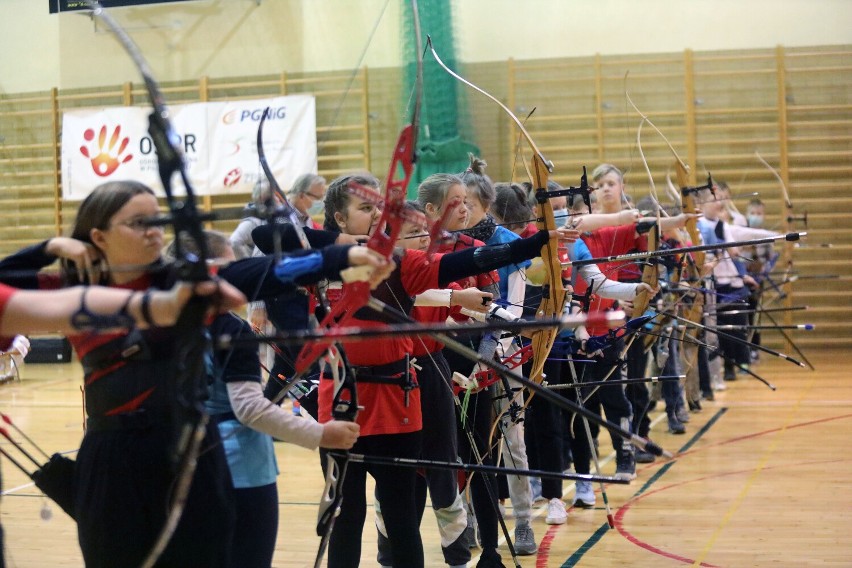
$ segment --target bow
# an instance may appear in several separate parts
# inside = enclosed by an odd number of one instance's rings
[[[206,392],[206,372],[204,356],[209,347],[209,338],[203,325],[209,299],[196,296],[189,301],[182,311],[175,326],[176,335],[175,356],[176,366],[175,377],[165,382],[169,389],[172,401],[171,416],[174,435],[171,448],[176,474],[175,488],[167,518],[152,548],[142,564],[145,568],[153,566],[168,544],[182,515],[193,477],[208,418],[202,402]],[[194,241],[199,254],[193,255],[186,253],[180,243],[180,239],[176,239],[176,267],[179,280],[198,282],[209,279],[207,268],[207,249],[202,222],[177,134],[170,121],[170,114],[161,91],[147,63],[135,43],[96,0],[86,0],[94,15],[98,17],[111,29],[142,75],[153,110],[149,118],[149,132],[156,149],[160,177],[165,193],[175,236],[185,233]],[[175,196],[172,183],[177,173],[185,188],[185,196],[181,199]]]
[[[785,204],[788,213],[791,213],[793,209],[793,205],[785,182],[781,175],[762,157],[758,151],[755,151],[755,155],[759,162],[767,168],[773,175],[779,183],[783,196]]]
[[[659,282],[659,263],[655,261],[651,260],[644,265],[642,273],[641,282],[648,285],[653,289],[656,288]],[[646,311],[653,295],[650,291],[640,290],[636,295],[633,301],[633,315],[640,316]],[[647,248],[648,252],[655,252],[659,247],[659,219],[658,222],[651,227],[648,233],[648,244]]]
[[[266,107],[259,123],[256,139],[256,143],[259,163],[264,174],[268,181],[273,192],[281,199],[283,208],[280,213],[285,217],[290,218],[294,212],[294,210],[287,197],[277,181],[268,163],[265,153],[263,142],[263,129],[270,112],[270,107]],[[303,228],[300,223],[293,223],[294,227],[302,249],[306,250],[311,248]],[[279,240],[275,239],[276,248],[280,246]],[[275,253],[281,253],[277,249]],[[276,254],[277,258],[281,254]]]
[[[647,160],[642,149],[641,138],[642,126],[649,120],[643,115],[637,130],[637,147],[649,180],[650,195],[655,205],[657,222],[650,228],[647,240],[647,251],[652,252],[658,250],[660,245],[660,220],[664,210],[659,202],[655,183]],[[660,279],[660,269],[657,261],[646,262],[642,272],[641,281],[655,289]],[[634,308],[633,313],[638,316],[644,313],[648,308],[652,295],[646,291],[640,291],[634,300]],[[643,343],[646,353],[656,339],[656,335],[666,323],[665,318],[655,318],[649,334],[644,339]],[[636,108],[626,90],[625,95],[632,105]],[[674,194],[673,196],[676,200],[680,200],[680,195]],[[675,278],[679,280],[680,268]],[[685,172],[685,166],[677,171]],[[678,158],[678,164],[683,164]]]
[[[427,36],[427,45],[437,63],[454,78],[483,95],[498,105],[516,125],[532,151],[532,155],[530,167],[532,187],[538,207],[538,218],[535,225],[541,230],[555,230],[556,225],[552,207],[547,190],[547,183],[554,166],[543,154],[516,115],[504,104],[492,95],[464,78],[449,68],[441,59],[432,45],[431,38]],[[562,313],[567,297],[567,293],[562,280],[558,243],[551,239],[542,247],[541,256],[547,269],[548,282],[543,286],[542,299],[537,312],[537,316],[554,315]],[[543,379],[543,369],[545,361],[555,341],[557,333],[551,330],[533,332],[531,337],[534,356],[533,366],[529,375],[531,380],[540,383]]]
[[[706,186],[690,187],[689,183],[690,173],[689,168],[678,155],[670,141],[656,125],[640,110],[630,97],[629,92],[624,92],[629,103],[642,119],[639,130],[644,123],[649,124],[665,142],[675,160],[674,164],[676,177],[680,189],[679,194],[681,205],[681,210],[685,213],[694,213],[696,209],[695,195],[706,188],[715,194],[712,180],[708,174],[708,182]],[[703,279],[701,274],[705,261],[705,253],[701,250],[695,250],[691,256],[685,256],[684,260],[687,264],[688,280],[695,285]],[[699,321],[704,308],[704,297],[702,293],[696,291],[684,314],[689,321]],[[702,242],[697,226],[697,218],[690,217],[686,219],[685,230],[694,246]],[[658,219],[661,208],[656,198],[656,191],[650,169],[639,144],[639,150],[650,180],[652,195],[658,209]],[[691,367],[697,352],[693,349],[691,358],[684,349],[683,353],[686,364]],[[670,194],[676,197],[678,193],[671,185],[671,181],[667,176],[667,183]],[[660,328],[663,324],[663,320],[656,325]],[[639,142],[639,134],[636,141]]]
[[[410,122],[402,129],[394,149],[385,186],[384,207],[378,223],[366,246],[390,261],[397,241],[401,232],[406,210],[405,198],[416,160],[416,147],[419,125],[422,84],[422,57],[419,47],[421,43],[419,19],[416,0],[411,0],[417,46],[417,76],[415,100]],[[320,506],[317,525],[317,533],[321,540],[314,566],[320,565],[332,531],[335,518],[339,512],[343,497],[341,489],[345,477],[348,460],[348,452],[327,455],[326,483]],[[350,268],[342,275],[344,283],[341,297],[332,310],[328,311],[320,324],[321,329],[333,329],[344,325],[353,318],[356,312],[371,301],[371,291],[368,271]],[[332,400],[332,417],[336,420],[355,421],[358,413],[357,392],[354,374],[347,373],[333,375],[334,392]],[[300,372],[313,363],[325,347],[320,343],[305,345],[296,359],[296,371]]]
[[[286,383],[292,384],[305,375],[316,361],[325,353],[335,386],[332,416],[336,420],[355,421],[357,417],[358,403],[355,377],[340,345],[319,344],[308,353],[305,348],[301,351],[295,365],[296,375]],[[326,459],[326,477],[323,491],[319,504],[316,531],[321,538],[315,560],[315,566],[319,566],[323,558],[334,523],[342,502],[341,486],[345,477],[348,460],[344,457],[327,454]],[[287,218],[291,218],[294,210],[287,197],[277,181],[267,161],[263,144],[263,127],[271,109],[265,108],[259,124],[257,134],[257,141],[258,160],[272,190],[282,201],[282,215]],[[302,249],[307,251],[311,247],[301,223],[292,223]],[[331,316],[327,301],[321,285],[317,287],[316,297],[326,316]],[[276,257],[280,256],[280,239],[274,238]],[[282,388],[279,398],[285,396],[290,388]],[[315,318],[311,317],[312,322],[316,323]]]
[[[808,215],[806,210],[800,215],[794,215],[794,207],[789,195],[788,189],[783,176],[762,157],[759,152],[755,151],[755,156],[772,174],[778,182],[783,195],[786,211],[783,221],[785,229],[788,230],[793,222],[799,221],[803,223],[805,229],[807,230]],[[784,281],[787,282],[786,272],[788,273],[793,269],[792,248],[788,247],[785,251],[784,257],[787,265]],[[788,344],[796,350],[806,361],[813,371],[813,367],[793,341],[786,333],[782,331],[784,337]],[[785,298],[789,298],[790,285],[785,287],[786,292],[780,292]],[[761,281],[760,298],[764,289],[764,283]],[[787,316],[784,321],[789,324],[793,321]],[[792,300],[787,300],[786,306],[792,305]],[[776,322],[769,315],[769,319],[774,323]]]

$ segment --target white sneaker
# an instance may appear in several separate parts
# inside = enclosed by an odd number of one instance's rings
[[[563,502],[560,499],[554,498],[549,501],[547,510],[546,523],[552,525],[564,524],[567,520],[567,511]]]

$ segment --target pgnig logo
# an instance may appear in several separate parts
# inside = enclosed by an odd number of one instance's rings
[[[95,140],[95,130],[91,128],[85,130],[83,136],[85,142],[80,148],[81,154],[89,159],[93,172],[100,177],[107,177],[117,170],[121,164],[129,162],[134,156],[130,153],[126,153],[130,138],[121,136],[121,125],[116,125],[108,139],[108,129],[106,125],[102,125]]]
[[[264,112],[269,109],[267,120],[281,120],[286,118],[286,106],[276,107],[278,108],[267,107],[252,109],[236,109],[226,112],[222,117],[222,122],[227,125],[239,123],[246,121],[259,122],[263,116]]]

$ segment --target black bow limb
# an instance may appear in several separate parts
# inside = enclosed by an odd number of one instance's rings
[[[175,474],[171,505],[162,528],[151,549],[142,564],[143,568],[153,567],[171,539],[182,516],[194,475],[202,441],[205,436],[208,419],[203,402],[207,395],[205,354],[211,346],[204,322],[211,298],[194,295],[183,308],[174,327],[176,339],[173,358],[175,365],[174,377],[164,381],[164,388],[168,389],[166,395],[171,402],[169,411],[172,435],[170,453]],[[161,91],[137,45],[96,0],[86,0],[94,16],[99,18],[111,29],[142,75],[153,110],[149,117],[149,131],[156,150],[160,180],[163,186],[175,235],[175,266],[178,279],[189,282],[201,282],[209,279],[207,264],[209,255],[201,217],[178,136],[170,121],[170,114]],[[186,194],[180,199],[174,193],[173,184],[176,173],[180,177]],[[193,242],[197,254],[189,253],[181,244],[182,235],[187,235]]]

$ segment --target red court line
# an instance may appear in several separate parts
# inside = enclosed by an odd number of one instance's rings
[[[852,418],[852,413],[824,418],[800,423],[784,427],[780,427],[744,435],[717,442],[712,443],[675,455],[674,460],[711,448],[738,442],[758,437],[783,430],[789,430],[832,421]],[[668,461],[659,461],[646,465],[637,471],[642,472],[661,467],[670,462]]]
[[[650,491],[645,492],[632,498],[619,508],[615,516],[616,530],[630,542],[642,548],[659,555],[685,563],[692,564],[694,560],[660,549],[637,538],[624,528],[622,522],[626,513],[634,503],[647,496],[675,487],[689,483],[753,471],[752,469],[744,470],[709,476],[669,485]],[[804,422],[784,427],[775,428],[736,437],[682,453],[677,455],[676,459],[713,447],[739,442],[783,430],[788,430],[852,417],[852,413]],[[813,462],[804,462],[763,468],[764,470],[801,465],[824,463],[833,463],[843,461],[849,461],[849,457],[842,459]],[[650,464],[642,470],[658,467],[670,462]],[[715,566],[703,562],[702,566]]]
[[[764,435],[783,430],[789,430],[813,425],[826,422],[848,418],[852,418],[852,413],[804,422],[789,426],[775,428],[759,432],[743,435],[719,442],[709,444],[700,448],[693,449],[676,456],[676,458],[709,448],[738,442],[758,437]]]
[[[674,488],[693,483],[716,479],[729,476],[751,473],[753,468],[706,476],[667,485],[645,492],[632,498],[619,508],[615,516],[615,529],[630,542],[646,550],[665,557],[689,564],[693,564],[694,560],[661,549],[641,540],[625,529],[623,524],[624,518],[633,505],[646,497]],[[763,468],[763,470],[771,470],[808,465],[816,465],[852,461],[852,458],[840,458],[842,459],[824,460],[779,465]],[[701,566],[719,568],[713,565],[702,561]]]
[[[734,475],[743,472],[731,472],[722,475],[704,477],[697,480],[687,481],[662,487],[652,491],[648,491],[638,496],[632,498],[618,509],[615,516],[616,529],[622,536],[635,545],[661,556],[685,563],[692,564],[694,560],[660,549],[635,537],[624,528],[622,522],[626,513],[635,502],[647,495],[651,495],[660,491],[695,481],[728,475]],[[852,413],[837,416],[808,421],[789,426],[770,429],[732,438],[680,453],[675,456],[675,460],[703,450],[709,448],[738,442],[783,430],[788,430],[852,417]],[[549,527],[539,547],[536,560],[536,568],[547,568],[551,547],[558,531],[563,525],[554,525]],[[639,471],[645,471],[655,468],[661,467],[671,461],[664,461],[646,465]],[[715,566],[708,563],[702,563],[701,565],[710,568]],[[845,460],[830,460],[828,463]]]
[[[551,525],[548,529],[540,544],[539,543],[538,552],[536,558],[536,568],[547,568],[549,558],[549,554],[552,543],[558,530],[561,525]]]
[[[562,525],[550,525],[538,548],[538,551],[536,557],[536,568],[547,568],[551,546],[559,529],[567,525],[567,523]],[[575,508],[573,505],[567,508],[569,515]]]

